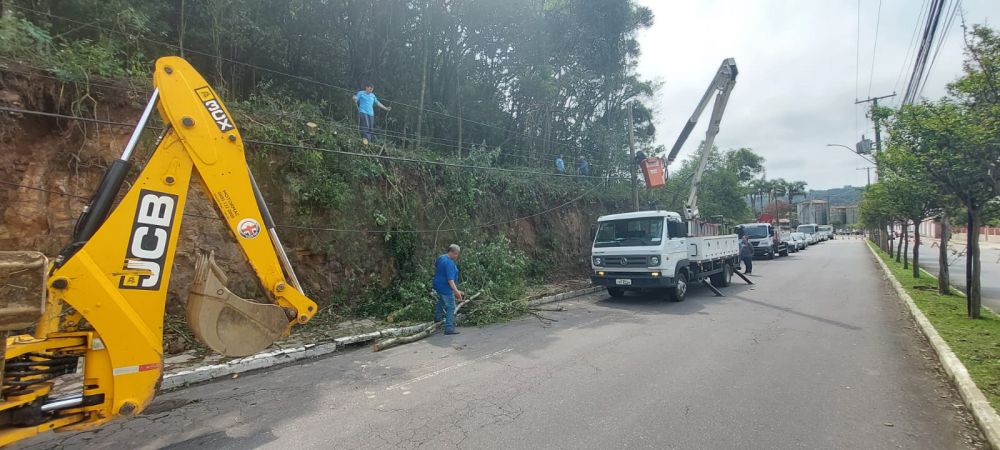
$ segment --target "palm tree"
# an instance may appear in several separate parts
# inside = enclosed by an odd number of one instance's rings
[[[756,216],[757,211],[762,211],[763,207],[764,199],[763,195],[770,190],[769,182],[764,179],[754,179],[749,184],[749,190],[751,194],[751,206]],[[759,201],[760,205],[760,209],[757,208],[756,201]]]
[[[806,195],[807,191],[806,192],[807,183],[803,181],[796,181],[788,183],[786,193],[789,203],[790,207],[794,205],[794,200],[796,196],[802,195],[802,196]]]
[[[787,183],[787,187],[786,194],[790,205],[796,196],[802,195],[806,195],[806,189],[807,183],[803,181],[796,181]]]

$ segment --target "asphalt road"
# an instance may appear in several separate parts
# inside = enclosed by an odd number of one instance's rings
[[[981,275],[981,286],[982,304],[990,308],[994,311],[1000,312],[1000,250],[981,246],[980,251]],[[951,251],[949,259],[949,272],[951,281],[955,287],[961,289],[965,289],[965,267],[966,257],[953,252],[964,253],[965,243],[952,241],[949,247]],[[938,273],[939,261],[939,247],[930,248],[931,241],[922,241],[919,260],[922,268],[935,275]]]
[[[881,276],[865,245],[856,239],[826,242],[790,257],[756,263],[752,287],[736,280],[721,299],[702,287],[693,289],[684,303],[670,303],[653,296],[630,295],[614,300],[601,293],[563,302],[566,311],[541,313],[556,320],[547,324],[533,317],[486,328],[462,328],[459,336],[437,336],[376,354],[363,348],[300,364],[213,382],[160,396],[142,417],[111,423],[102,430],[72,435],[52,435],[21,444],[20,448],[168,448],[172,449],[455,448],[607,449],[612,448],[866,448],[947,449],[981,447],[983,443],[953,388],[942,375],[933,356]]]

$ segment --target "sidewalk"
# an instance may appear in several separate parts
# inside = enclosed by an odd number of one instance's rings
[[[964,250],[966,246],[966,239],[965,235],[953,235],[949,242],[949,248],[955,250],[959,249]],[[980,248],[985,249],[1000,250],[1000,241],[990,240],[992,241],[985,241],[981,239],[980,242]],[[925,236],[921,236],[922,243],[926,243],[931,242],[935,244],[935,248],[940,245],[940,239]],[[912,243],[912,238],[909,239]]]

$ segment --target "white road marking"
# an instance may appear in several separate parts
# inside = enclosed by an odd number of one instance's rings
[[[442,373],[457,369],[473,363],[478,362],[504,354],[513,350],[512,348],[508,348],[492,353],[481,356],[477,358],[440,369],[435,371],[412,379],[405,382],[395,384],[386,388],[386,390],[395,390],[408,385],[434,377]]]

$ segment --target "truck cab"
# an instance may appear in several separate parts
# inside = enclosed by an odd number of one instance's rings
[[[694,237],[687,236],[688,225],[678,213],[665,211],[642,211],[603,216],[598,219],[592,250],[592,280],[596,285],[605,286],[612,297],[619,297],[629,290],[665,290],[672,301],[682,301],[686,295],[689,284],[708,279],[717,287],[728,286],[738,256],[738,243],[735,235]]]
[[[833,227],[830,225],[820,225],[817,227],[817,231],[820,235],[823,240],[831,240],[834,238],[833,231]]]
[[[796,231],[805,234],[810,244],[815,244],[821,241],[819,238],[818,229],[818,225],[814,223],[808,224],[802,224],[797,227]]]
[[[767,259],[773,259],[777,256],[788,256],[789,251],[788,247],[787,240],[782,237],[781,231],[769,223],[747,223],[736,226],[736,234],[740,238],[746,235],[754,251],[754,257],[761,257]]]

